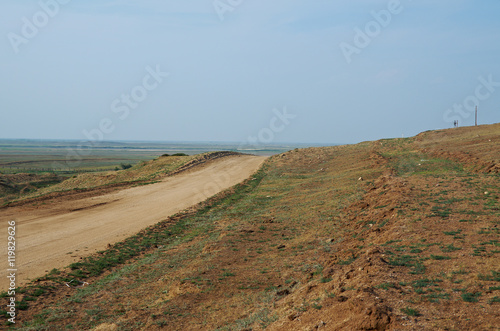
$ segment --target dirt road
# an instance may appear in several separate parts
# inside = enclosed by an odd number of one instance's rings
[[[64,267],[86,255],[105,249],[107,245],[120,241],[133,234],[205,199],[244,180],[257,170],[264,161],[266,157],[246,156],[232,156],[216,160],[204,165],[166,179],[159,183],[130,188],[104,195],[60,203],[56,205],[49,203],[41,207],[23,206],[0,209],[0,225],[2,248],[0,252],[0,281],[1,291],[8,287],[7,273],[7,221],[16,220],[16,252],[17,286],[24,284],[30,279],[42,276],[51,269]]]

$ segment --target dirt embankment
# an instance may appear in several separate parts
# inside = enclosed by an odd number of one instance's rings
[[[53,175],[37,175],[27,174],[7,175],[4,181],[7,185],[14,180],[7,178],[13,175],[17,182],[29,180],[35,184],[28,183],[30,189],[12,191],[13,185],[1,187],[2,180],[0,176],[0,194],[4,190],[10,194],[8,206],[16,206],[51,200],[57,199],[72,200],[105,194],[118,190],[139,185],[142,185],[162,180],[166,177],[174,175],[211,161],[230,156],[242,155],[241,153],[224,151],[190,156],[165,156],[149,161],[142,162],[130,169],[100,173],[83,173],[67,179]],[[45,181],[39,185],[41,178]],[[51,184],[48,188],[46,184]]]
[[[84,329],[205,330],[496,330],[500,324],[500,292],[499,245],[500,177],[482,164],[498,163],[500,147],[500,125],[429,132],[407,139],[389,139],[352,145],[296,150],[271,157],[263,170],[238,191],[220,203],[156,229],[163,236],[141,256],[103,274],[81,279],[90,281],[89,288],[83,291],[46,280],[46,292],[20,318],[41,323],[37,315],[44,314],[52,327],[80,326]],[[38,288],[34,287],[28,299],[33,299]],[[461,152],[474,157],[460,159]],[[448,157],[438,151],[450,153]]]
[[[415,145],[424,153],[440,158],[444,158],[458,161],[465,167],[470,170],[477,172],[494,173],[500,173],[500,154],[497,147],[500,146],[500,124],[494,124],[475,127],[466,127],[448,130],[423,132],[415,137]]]
[[[1,229],[6,233],[6,220],[15,220],[17,229],[16,250],[18,274],[18,285],[22,285],[26,281],[42,275],[54,268],[64,267],[73,262],[78,261],[81,257],[106,248],[107,245],[121,240],[168,217],[244,180],[259,168],[265,158],[245,155],[223,154],[213,157],[208,157],[199,162],[193,162],[173,175],[158,183],[109,192],[104,194],[99,190],[78,196],[72,195],[70,200],[64,195],[0,209]],[[0,284],[4,288],[7,283],[4,270],[2,271]],[[2,252],[0,259],[7,260]]]
[[[52,174],[32,174],[23,173],[19,174],[0,174],[0,204],[6,202],[19,196],[26,195],[37,190],[37,189],[62,182],[65,178]]]

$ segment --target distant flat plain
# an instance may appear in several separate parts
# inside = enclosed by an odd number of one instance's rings
[[[75,140],[35,140],[13,139],[0,139],[0,173],[16,173],[25,172],[29,173],[54,172],[61,174],[70,174],[78,172],[113,170],[123,164],[129,164],[133,165],[141,161],[151,160],[164,154],[184,153],[190,155],[214,151],[235,151],[264,156],[269,156],[297,148],[311,147],[316,145],[290,144],[261,144],[254,146],[239,143],[201,142],[145,142],[129,141],[107,142],[83,142]]]

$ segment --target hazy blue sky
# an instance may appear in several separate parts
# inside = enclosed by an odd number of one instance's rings
[[[425,130],[451,127],[456,118],[464,125],[473,125],[470,108],[479,100],[480,123],[500,122],[500,0],[385,1],[281,0],[199,0],[195,1],[141,0],[58,0],[5,0],[0,3],[0,116],[0,138],[42,138],[85,139],[85,130],[98,139],[116,140],[211,141],[246,141],[248,136],[259,136],[268,142],[347,143],[389,137],[411,136]],[[149,72],[157,69],[170,75],[155,79]],[[275,114],[283,112],[285,106],[289,115],[284,121]],[[128,101],[126,95],[136,95]]]

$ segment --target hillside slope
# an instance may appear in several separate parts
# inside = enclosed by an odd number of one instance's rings
[[[133,186],[154,183],[168,177],[213,160],[228,156],[240,155],[241,153],[223,151],[225,152],[210,152],[194,155],[170,155],[166,154],[150,161],[143,161],[130,168],[122,170],[82,173],[68,178],[51,173],[36,173],[0,174],[0,208],[7,206],[20,205],[60,198],[65,199],[77,199],[83,196],[92,196],[111,192]]]
[[[56,201],[46,200],[44,204],[34,206],[26,204],[7,208],[0,208],[0,229],[7,234],[8,221],[15,220],[17,233],[16,240],[17,244],[16,251],[17,285],[23,285],[31,279],[42,276],[50,269],[64,267],[88,255],[135,234],[148,226],[156,224],[164,219],[244,180],[258,169],[267,158],[247,155],[231,155],[201,166],[200,164],[191,171],[168,177],[157,183],[133,187],[105,194],[72,200],[57,199]],[[9,289],[8,270],[0,270],[0,289]],[[7,261],[7,251],[0,253],[0,259]]]
[[[179,330],[313,330],[317,329],[344,330],[449,330],[456,329],[493,330],[499,326],[500,278],[499,249],[500,184],[499,167],[500,145],[500,124],[496,125],[427,132],[412,138],[374,141],[353,145],[296,150],[272,157],[252,179],[204,205],[197,211],[175,216],[106,252],[42,279],[24,294],[24,310],[20,316],[26,328],[51,330],[68,328],[106,330],[158,329]],[[121,257],[138,246],[142,247],[140,256],[108,267],[105,262],[117,255]],[[73,279],[91,284],[83,287],[67,287],[63,283]],[[36,304],[29,303],[37,297]]]
[[[16,174],[0,174],[0,206],[19,197],[28,195],[32,192],[48,186],[52,186],[63,181],[66,178],[52,174],[28,174],[24,173]]]

